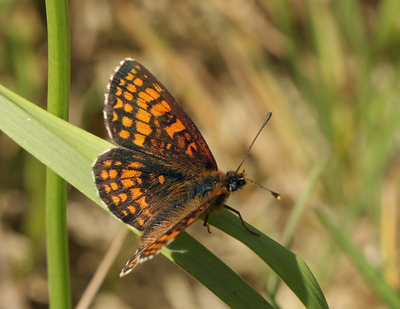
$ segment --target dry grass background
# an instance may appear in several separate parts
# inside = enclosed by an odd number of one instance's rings
[[[102,116],[103,97],[110,74],[122,59],[131,56],[147,67],[174,95],[202,132],[222,171],[236,169],[268,111],[273,111],[273,117],[260,136],[244,166],[247,177],[283,195],[282,201],[275,200],[266,192],[251,184],[230,198],[228,204],[241,211],[244,219],[279,242],[283,239],[289,219],[307,186],[312,187],[294,231],[290,249],[305,260],[318,280],[332,308],[386,308],[383,302],[356,266],[334,241],[316,215],[316,209],[325,212],[360,251],[364,257],[394,289],[399,289],[399,244],[398,235],[400,120],[399,85],[400,9],[396,1],[249,1],[245,0],[217,1],[71,1],[70,6],[72,67],[70,122],[106,139],[106,133]],[[0,134],[0,295],[9,308],[46,308],[48,304],[44,234],[44,167],[3,134]],[[118,278],[119,270],[136,249],[139,242],[130,234],[95,298],[92,308],[225,308],[223,303],[180,269],[161,256],[136,268],[132,274],[122,279]],[[43,2],[26,1],[3,1],[0,5],[0,82],[31,101],[44,107],[46,100],[46,26]],[[73,305],[77,303],[122,224],[74,189],[70,188],[68,217]],[[272,274],[247,248],[214,228],[210,236],[198,222],[189,231],[261,293],[267,295]],[[277,302],[283,308],[302,308],[300,303],[283,284],[277,294]],[[312,172],[322,167],[316,183],[312,185]]]

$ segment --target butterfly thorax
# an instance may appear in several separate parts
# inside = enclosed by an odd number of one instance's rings
[[[210,200],[214,201],[209,205],[210,209],[220,208],[217,206],[222,206],[225,201],[229,196],[231,192],[238,190],[246,184],[244,177],[244,173],[239,173],[232,171],[226,173],[219,171],[213,171],[211,172],[206,172],[199,175],[196,181],[191,181],[189,186],[186,192],[187,196],[187,200],[198,199],[205,201]]]

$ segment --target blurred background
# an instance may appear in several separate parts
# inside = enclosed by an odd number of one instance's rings
[[[106,85],[115,67],[126,57],[135,58],[150,70],[170,91],[197,125],[208,143],[222,171],[235,170],[269,111],[274,115],[257,141],[244,165],[248,177],[264,186],[280,193],[284,199],[278,201],[257,186],[250,184],[229,199],[228,204],[242,212],[244,219],[304,259],[318,280],[331,308],[386,308],[387,304],[368,274],[369,270],[395,291],[400,289],[399,255],[400,155],[400,2],[396,0],[351,0],[321,1],[317,0],[143,1],[106,0],[84,1],[70,0],[70,13],[72,52],[70,123],[107,139],[102,113]],[[0,297],[8,308],[48,308],[44,220],[44,167],[0,131]],[[139,266],[127,277],[119,280],[118,273],[139,246],[136,236],[131,232],[95,298],[91,308],[226,308],[218,298],[161,255]],[[46,23],[44,1],[4,0],[0,2],[0,83],[41,107],[46,108],[47,58]],[[115,219],[74,188],[70,186],[68,210],[72,303],[77,304],[122,225]],[[214,228],[210,236],[198,221],[188,231],[266,297],[270,294],[274,275],[259,259],[240,243]],[[302,308],[301,304],[284,284],[278,288],[276,299],[281,308]]]

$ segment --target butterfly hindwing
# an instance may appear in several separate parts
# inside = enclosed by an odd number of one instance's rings
[[[95,181],[101,197],[112,213],[124,222],[129,224],[141,231],[145,230],[163,209],[167,209],[169,204],[173,204],[175,199],[179,201],[182,194],[184,184],[191,180],[190,173],[182,173],[182,169],[177,169],[157,157],[153,157],[141,152],[116,147],[99,156],[94,166]]]

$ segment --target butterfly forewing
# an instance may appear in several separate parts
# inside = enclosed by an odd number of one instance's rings
[[[136,61],[127,59],[123,62],[114,75],[109,85],[109,92],[107,96],[105,111],[106,123],[111,137],[118,144],[129,149],[135,149],[140,148],[155,156],[166,157],[189,167],[217,170],[217,165],[203,137],[195,125],[183,111],[172,96],[165,88],[149,71]]]

